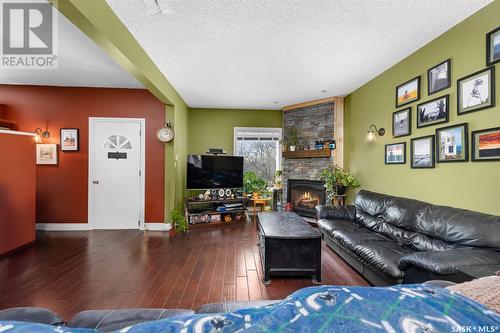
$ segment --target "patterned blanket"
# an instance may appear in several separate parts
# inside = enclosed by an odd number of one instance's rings
[[[234,312],[214,315],[201,314],[180,316],[158,321],[139,324],[117,331],[124,333],[165,333],[170,332],[191,333],[214,332],[392,332],[500,332],[500,315],[486,308],[482,305],[459,294],[449,290],[422,285],[401,285],[381,288],[363,287],[320,286],[305,288],[294,293],[280,303],[271,306],[242,309]],[[80,333],[94,331],[88,330],[15,322],[0,322],[0,332],[16,333],[21,332],[67,332]]]

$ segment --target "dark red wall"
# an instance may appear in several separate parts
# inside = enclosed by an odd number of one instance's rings
[[[59,143],[60,128],[80,128],[80,152],[59,152],[59,162],[57,166],[37,166],[36,207],[36,223],[87,223],[88,187],[88,117],[130,117],[146,119],[146,199],[145,222],[163,222],[164,196],[164,168],[165,164],[164,145],[156,139],[156,130],[165,123],[165,106],[145,89],[80,88],[35,86],[0,85],[0,104],[4,104],[7,118],[17,123],[18,130],[32,132],[38,127],[49,130],[51,135],[49,139],[44,139],[44,143]]]
[[[34,138],[30,136],[26,136],[6,134],[0,134],[0,255],[22,246],[35,240],[35,147]]]

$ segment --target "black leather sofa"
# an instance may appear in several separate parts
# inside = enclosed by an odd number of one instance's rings
[[[189,309],[156,309],[150,308],[103,310],[91,310],[83,311],[77,314],[72,318],[66,321],[59,315],[48,309],[37,307],[19,307],[0,310],[0,321],[19,321],[66,327],[65,332],[70,331],[69,328],[85,328],[98,330],[100,332],[109,332],[119,330],[135,324],[158,320],[177,316],[195,314],[214,314],[232,312],[243,308],[271,306],[282,300],[264,300],[262,301],[252,301],[211,303],[203,305],[194,311]],[[454,284],[454,283],[446,281],[427,281],[426,284],[431,286],[444,288]]]
[[[418,283],[430,280],[446,280],[456,282],[462,282],[472,279],[460,271],[460,267],[478,265],[491,265],[500,264],[500,217],[451,207],[435,205],[415,200],[365,191],[360,191],[356,196],[354,205],[342,206],[317,206],[317,222],[325,242],[331,248],[369,281],[375,285],[388,285],[400,283]]]
[[[122,329],[135,324],[169,318],[176,316],[196,314],[212,314],[230,312],[249,307],[262,306],[269,306],[281,300],[265,300],[263,301],[229,302],[213,303],[203,305],[194,311],[189,309],[160,309],[150,308],[128,309],[102,310],[89,310],[80,312],[68,320],[66,320],[54,312],[48,309],[39,307],[19,307],[0,310],[0,321],[18,321],[36,323],[73,328],[82,328],[95,329],[101,332],[110,332]]]

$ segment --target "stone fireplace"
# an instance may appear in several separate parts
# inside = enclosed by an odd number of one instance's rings
[[[288,179],[287,184],[287,196],[288,200],[291,204],[293,211],[302,216],[309,217],[315,217],[315,207],[320,204],[325,204],[326,200],[326,192],[322,181],[302,179]]]
[[[297,133],[299,149],[309,149],[314,148],[315,141],[325,140],[334,138],[334,122],[335,118],[334,101],[283,111],[283,125],[285,137],[291,128],[294,127]],[[284,203],[290,202],[294,206],[294,201],[299,199],[294,197],[294,192],[287,189],[290,182],[300,181],[301,187],[311,189],[309,193],[318,197],[324,203],[324,194],[320,193],[324,188],[321,182],[318,182],[318,177],[321,170],[334,164],[335,149],[329,157],[309,158],[287,158],[285,156],[282,160],[283,180],[283,195]],[[306,213],[304,209],[304,214],[314,217],[314,213]],[[303,198],[305,203],[314,198]],[[311,188],[316,187],[314,191]]]

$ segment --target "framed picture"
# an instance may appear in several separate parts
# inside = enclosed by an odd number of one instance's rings
[[[441,63],[427,70],[428,86],[428,95],[430,95],[445,89],[451,87],[451,59],[447,59]]]
[[[442,128],[436,129],[436,151],[437,155],[436,160],[438,162],[463,162],[469,160],[468,153],[468,126],[466,122],[462,124],[458,124]]]
[[[404,109],[393,113],[392,119],[392,123],[393,137],[399,137],[409,135],[411,134],[411,107]]]
[[[419,137],[410,140],[411,168],[435,168],[435,138],[434,134],[429,136]]]
[[[61,151],[78,151],[79,149],[79,130],[75,128],[61,128],[60,131],[60,146]]]
[[[489,66],[496,63],[500,61],[500,27],[499,27],[494,30],[486,34],[486,51],[487,49],[486,55],[487,57],[486,62],[487,66]]]
[[[447,95],[422,103],[417,105],[417,128],[448,122],[449,118],[449,95]]]
[[[57,157],[57,144],[37,144],[36,147],[36,164],[43,165],[57,165],[58,160]]]
[[[500,161],[500,127],[492,128],[474,131],[473,130],[471,136],[472,138],[472,161]]]
[[[385,147],[385,164],[405,164],[406,162],[406,142],[400,142],[402,143],[386,144]]]
[[[469,112],[477,111],[496,106],[495,105],[495,67],[489,67],[457,80],[457,113],[460,115]]]
[[[396,87],[396,99],[395,104],[396,108],[418,100],[420,99],[420,76],[412,79]]]

